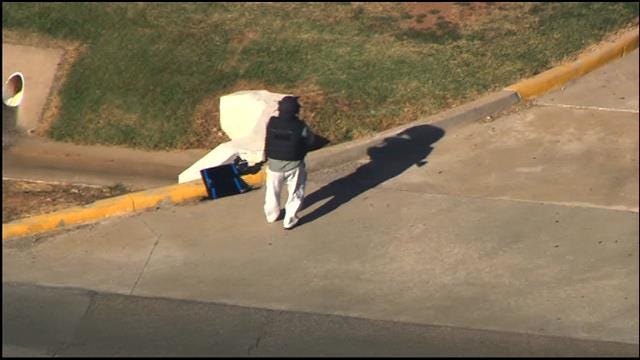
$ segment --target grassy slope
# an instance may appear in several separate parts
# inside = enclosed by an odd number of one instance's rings
[[[349,140],[433,113],[510,84],[544,70],[638,17],[638,3],[493,3],[487,15],[455,27],[441,21],[435,30],[416,30],[403,25],[413,17],[398,3],[252,3],[3,3],[3,29],[33,31],[85,43],[88,48],[74,65],[61,91],[63,102],[59,117],[50,130],[51,138],[82,143],[117,144],[151,149],[209,147],[226,140],[216,134],[218,97],[240,89],[264,89],[301,95],[304,117],[316,131],[334,142]]]

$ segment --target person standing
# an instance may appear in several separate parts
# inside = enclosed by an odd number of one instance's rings
[[[296,96],[285,96],[278,103],[278,116],[272,116],[267,123],[265,150],[267,161],[266,176],[266,190],[264,208],[267,222],[272,223],[276,221],[280,214],[280,197],[283,186],[286,182],[288,192],[283,223],[285,229],[292,229],[299,221],[297,214],[303,202],[307,177],[306,168],[304,159],[308,150],[313,142],[313,134],[306,124],[298,116],[301,107]]]

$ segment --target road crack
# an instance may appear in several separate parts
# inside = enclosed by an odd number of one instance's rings
[[[47,351],[52,357],[65,356],[64,353],[69,349],[74,346],[80,346],[84,344],[77,342],[73,340],[80,334],[79,331],[85,319],[91,312],[95,308],[97,300],[96,297],[98,296],[97,292],[93,291],[88,291],[89,299],[89,303],[87,307],[81,317],[80,317],[76,327],[69,338],[62,340],[60,345],[56,347],[55,345],[49,348]]]
[[[264,323],[259,332],[255,342],[248,347],[247,352],[247,356],[251,356],[252,351],[257,350],[261,342],[267,335],[267,331],[270,325],[275,322],[280,315],[282,311],[274,311],[266,318]]]
[[[248,356],[250,356],[252,351],[257,349],[261,340],[262,340],[263,335],[259,335],[256,340],[255,344],[249,346],[247,353]]]
[[[155,237],[155,241],[148,255],[144,265],[137,278],[131,290],[129,295],[133,295],[134,292],[149,263],[153,253],[159,243],[161,236],[160,234],[156,233],[154,229],[148,224],[143,220],[140,221],[147,226],[147,227]]]

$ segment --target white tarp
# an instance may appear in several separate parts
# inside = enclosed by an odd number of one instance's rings
[[[277,115],[278,101],[288,94],[271,93],[265,90],[250,90],[237,92],[220,97],[220,123],[223,131],[230,137],[231,141],[219,145],[180,174],[178,179],[179,183],[200,179],[200,170],[230,163],[238,155],[252,165],[259,162],[264,161],[264,144],[267,122],[271,116]]]

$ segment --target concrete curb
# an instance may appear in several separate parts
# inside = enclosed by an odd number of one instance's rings
[[[193,181],[187,183],[174,185],[143,191],[127,194],[94,202],[85,206],[74,207],[60,211],[17,220],[3,225],[2,231],[3,241],[18,237],[33,235],[62,228],[69,225],[78,225],[93,222],[110,217],[141,211],[165,204],[175,204],[208,196],[206,190],[201,181]],[[264,181],[265,175],[262,171],[256,174],[242,176],[243,180],[252,186],[260,186]]]
[[[559,87],[569,81],[579,77],[619,57],[621,57],[638,47],[639,32],[637,28],[623,36],[618,40],[593,53],[580,56],[576,61],[556,67],[540,74],[532,78],[526,79],[506,88],[506,90],[516,91],[522,99],[527,99],[535,97]]]
[[[310,153],[307,159],[307,167],[309,171],[337,165],[365,157],[367,149],[382,143],[385,138],[392,137],[405,130],[417,126],[426,124],[439,127],[446,130],[454,127],[473,122],[488,115],[495,114],[508,108],[521,100],[537,96],[591,71],[618,57],[620,57],[638,47],[638,28],[616,42],[594,53],[583,56],[573,63],[562,65],[531,78],[522,81],[470,103],[382,132],[371,137],[333,146]],[[187,183],[168,186],[103,200],[81,207],[75,207],[61,211],[18,220],[3,225],[3,241],[18,237],[32,235],[61,228],[68,225],[84,224],[110,217],[143,210],[154,207],[162,203],[178,203],[207,196],[206,190],[200,181],[194,181]],[[255,187],[262,186],[266,177],[265,173],[262,169],[258,174],[242,176],[246,182]]]

